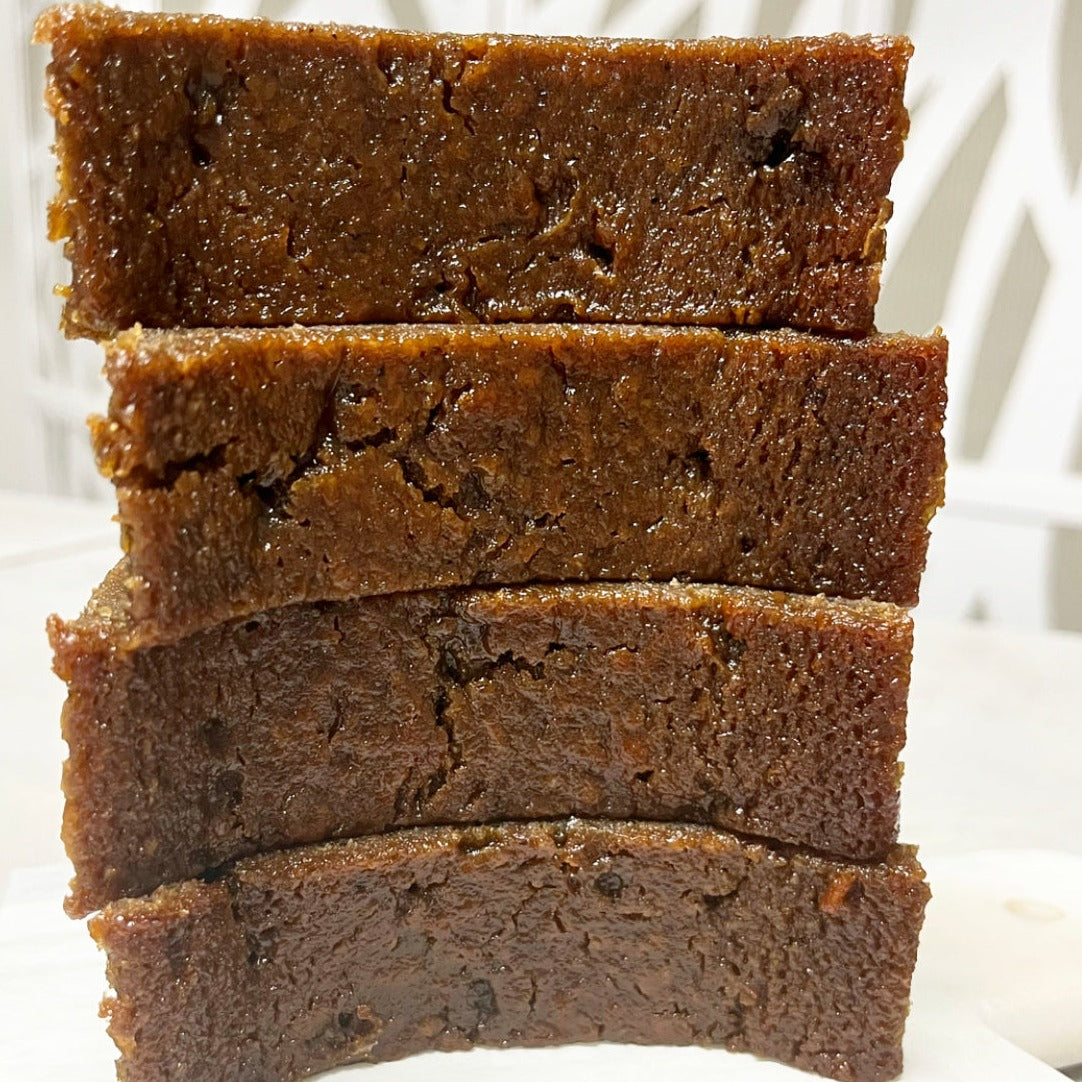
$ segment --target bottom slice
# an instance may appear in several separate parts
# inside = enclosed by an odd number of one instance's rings
[[[424,828],[250,858],[215,882],[191,881],[110,905],[91,920],[91,932],[108,953],[110,1031],[122,1053],[119,1076],[128,1082],[144,1080],[285,1080],[353,1061],[386,1061],[425,1050],[592,1041],[718,1045],[768,1056],[839,1079],[886,1080],[899,1072],[910,981],[928,889],[912,849],[899,847],[881,864],[851,864],[745,841],[711,828],[663,824],[569,821],[468,828]]]

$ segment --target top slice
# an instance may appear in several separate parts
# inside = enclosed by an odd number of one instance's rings
[[[63,318],[68,335],[102,337],[130,325],[185,326],[570,320],[796,327],[853,333],[871,330],[890,204],[887,194],[908,127],[902,89],[911,46],[904,39],[862,38],[680,42],[456,36],[122,12],[78,3],[49,9],[39,21],[35,38],[52,46],[48,100],[57,123],[60,191],[52,207],[51,236],[66,239],[74,275]]]

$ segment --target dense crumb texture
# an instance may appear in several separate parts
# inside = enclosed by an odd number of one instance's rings
[[[632,823],[570,822],[467,829],[431,828],[248,860],[218,881],[163,888],[147,899],[118,902],[91,921],[92,932],[108,953],[108,976],[115,991],[110,1030],[122,1053],[120,1072],[125,1082],[203,1082],[210,1062],[217,1080],[287,1080],[348,1062],[389,1060],[425,1050],[592,1041],[718,1045],[768,1056],[838,1079],[874,1082],[896,1076],[918,934],[928,893],[912,850],[896,849],[883,864],[851,865],[746,843],[712,829]]]
[[[910,618],[890,604],[833,602],[737,588],[665,585],[532,587],[484,592],[449,592],[294,606],[205,631],[172,645],[125,652],[119,570],[78,622],[52,625],[58,670],[71,686],[62,726],[71,754],[65,769],[65,840],[77,873],[68,910],[77,916],[118,897],[143,893],[250,853],[413,825],[581,815],[710,823],[858,858],[881,857],[895,841],[911,642]]]
[[[902,38],[664,41],[449,36],[118,12],[104,6],[64,5],[41,16],[36,39],[51,44],[48,101],[56,120],[60,189],[51,212],[51,236],[64,240],[74,271],[64,317],[68,334],[101,337],[126,327],[551,320],[793,326],[857,333],[871,329],[889,212],[888,190],[909,125],[902,92],[911,45]]]
[[[117,486],[123,541],[129,554],[135,640],[166,641],[219,621],[302,600],[330,599],[450,586],[570,580],[688,579],[915,604],[931,518],[942,497],[946,343],[941,337],[876,336],[853,342],[793,333],[546,325],[509,327],[452,326],[126,333],[108,347],[107,373],[113,387],[109,416],[94,425],[98,461]]]

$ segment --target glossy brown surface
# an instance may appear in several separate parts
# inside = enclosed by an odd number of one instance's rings
[[[858,858],[881,857],[895,841],[911,642],[910,618],[892,605],[834,602],[737,588],[666,585],[585,585],[408,595],[290,607],[197,634],[176,644],[129,653],[118,647],[124,619],[117,572],[77,622],[51,625],[59,672],[71,686],[62,726],[71,751],[65,770],[65,840],[76,871],[68,910],[79,916],[118,896],[139,894],[253,852],[418,824],[478,822],[576,815],[706,822]]]
[[[215,1080],[279,1082],[347,1062],[390,1060],[424,1050],[595,1041],[717,1045],[759,1053],[838,1079],[873,1082],[897,1075],[917,938],[928,893],[912,850],[898,848],[883,864],[851,865],[745,843],[710,829],[655,824],[570,822],[466,829],[432,828],[251,859],[215,883],[190,882],[107,908],[90,926],[108,953],[109,979],[116,992],[110,1030],[122,1053],[120,1073],[125,1082],[205,1082],[211,1063]]]
[[[449,36],[118,12],[103,6],[65,5],[45,12],[36,37],[52,46],[48,99],[57,122],[60,189],[50,218],[53,239],[64,239],[74,272],[64,320],[68,334],[101,337],[128,326],[262,325],[376,322],[565,320],[792,326],[850,332],[871,329],[890,204],[886,194],[909,126],[902,92],[911,45],[888,38],[668,42]]]
[[[114,389],[108,417],[94,426],[99,462],[117,485],[122,533],[130,564],[135,641],[168,641],[219,621],[289,603],[458,585],[570,580],[693,579],[915,604],[931,518],[942,497],[946,343],[941,337],[877,336],[854,342],[783,332],[741,333],[689,328],[547,327],[407,327],[127,333],[108,348],[107,373]]]

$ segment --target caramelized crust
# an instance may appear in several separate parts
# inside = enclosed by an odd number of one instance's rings
[[[74,270],[63,323],[69,335],[103,337],[126,327],[556,320],[800,327],[854,333],[871,330],[890,205],[887,195],[909,126],[902,91],[911,47],[903,38],[659,41],[453,36],[120,12],[106,6],[71,4],[51,9],[38,21],[37,40],[51,45],[48,100],[56,120],[60,186],[50,217],[52,238],[63,239]]]
[[[147,899],[118,902],[91,921],[92,932],[108,954],[108,973],[117,997],[109,1009],[124,1082],[204,1082],[210,1063],[216,1080],[282,1082],[348,1062],[390,1060],[421,1051],[592,1041],[714,1045],[769,1056],[837,1079],[877,1082],[898,1074],[912,967],[928,891],[912,850],[898,848],[880,865],[851,865],[745,842],[709,829],[659,824],[568,822],[464,829],[430,828],[247,860],[219,881],[163,888]]]
[[[699,329],[547,326],[405,327],[126,333],[109,347],[107,373],[114,389],[108,418],[96,423],[94,437],[101,467],[117,484],[122,535],[130,560],[133,636],[138,643],[169,641],[223,620],[290,603],[462,585],[579,580],[688,579],[915,604],[931,518],[942,497],[946,343],[941,337],[876,336],[856,342],[783,332],[749,334]]]

